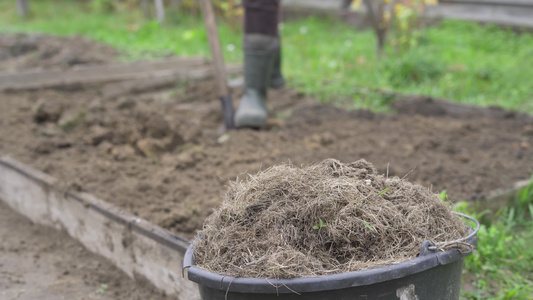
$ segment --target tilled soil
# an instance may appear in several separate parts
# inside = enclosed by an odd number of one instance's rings
[[[497,188],[505,187],[516,181],[528,178],[533,170],[533,121],[529,116],[497,110],[479,109],[466,113],[449,113],[435,108],[438,103],[425,99],[413,99],[396,104],[403,113],[384,115],[359,110],[350,112],[320,104],[294,91],[282,90],[270,94],[271,117],[267,130],[238,130],[221,134],[222,121],[219,104],[213,92],[213,82],[206,81],[184,84],[178,88],[106,101],[101,99],[96,88],[71,92],[47,90],[0,94],[0,152],[11,156],[65,181],[71,188],[90,192],[176,233],[190,238],[219,203],[228,181],[282,162],[289,162],[298,165],[334,158],[347,162],[363,158],[373,163],[380,172],[393,176],[408,176],[410,180],[429,186],[436,192],[446,189],[451,200],[474,200]]]
[[[89,252],[80,244],[69,237],[66,233],[34,224],[11,210],[0,202],[0,300],[20,300],[95,299],[109,300],[114,299],[171,299],[164,296],[147,283],[135,281],[103,259]]]
[[[179,82],[174,88],[103,100],[98,86],[68,91],[46,90],[0,93],[0,154],[8,155],[61,179],[69,188],[86,191],[187,238],[191,238],[206,218],[220,202],[228,181],[286,161],[298,165],[334,158],[348,163],[363,158],[373,163],[382,174],[403,177],[430,187],[436,192],[447,190],[450,199],[472,201],[497,188],[502,188],[529,177],[533,171],[533,117],[495,108],[481,108],[452,105],[421,97],[412,97],[395,103],[397,114],[377,114],[364,110],[349,111],[322,104],[296,91],[286,89],[269,93],[270,118],[266,130],[238,130],[222,133],[221,128],[223,123],[214,83],[210,81]],[[79,55],[91,55],[94,48],[87,46]],[[233,99],[238,100],[241,90],[233,92]],[[69,39],[59,39],[70,46]]]
[[[66,68],[78,65],[100,64],[114,61],[117,54],[115,49],[107,45],[101,44],[80,36],[66,37],[57,37],[39,34],[2,34],[0,37],[0,71],[12,71],[32,69],[51,69]]]

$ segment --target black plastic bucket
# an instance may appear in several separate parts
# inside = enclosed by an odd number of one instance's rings
[[[198,283],[200,294],[203,300],[264,300],[268,299],[291,300],[361,300],[365,299],[396,300],[452,300],[459,299],[464,258],[472,252],[463,253],[458,250],[439,251],[433,242],[427,241],[422,244],[419,257],[399,264],[367,270],[315,277],[310,277],[287,279],[234,278],[214,273],[195,267],[194,260],[194,243],[189,247],[185,255],[183,264],[184,270],[188,270],[188,280]],[[455,242],[467,242],[475,247],[477,243],[477,229],[468,236]]]

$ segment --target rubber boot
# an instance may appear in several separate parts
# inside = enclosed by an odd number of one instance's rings
[[[235,127],[240,128],[246,127],[253,128],[262,128],[265,124],[267,120],[268,114],[266,103],[267,89],[269,87],[276,50],[279,46],[279,41],[278,37],[259,34],[246,34],[243,41],[244,53],[244,87],[243,96],[235,115]]]
[[[280,89],[284,87],[286,83],[282,73],[281,70],[282,58],[281,49],[281,45],[278,41],[279,48],[278,46],[274,55],[274,59],[272,73],[270,83],[270,88],[276,89]]]

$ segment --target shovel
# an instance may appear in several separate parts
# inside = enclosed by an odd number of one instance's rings
[[[216,80],[218,93],[222,106],[222,111],[226,130],[233,129],[234,125],[233,119],[234,117],[234,109],[230,92],[227,82],[227,75],[220,43],[219,34],[216,25],[214,10],[210,0],[201,0],[202,12],[209,42],[214,65],[215,78]]]

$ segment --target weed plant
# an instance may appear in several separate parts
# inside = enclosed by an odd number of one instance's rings
[[[479,220],[485,220],[481,225],[478,235],[479,243],[477,250],[465,260],[465,279],[467,284],[473,286],[473,290],[463,289],[461,299],[532,299],[533,289],[533,179],[530,184],[516,195],[513,205],[502,209],[493,216],[487,216],[488,212],[475,213],[473,209],[466,203],[461,203],[456,207],[458,211],[464,212],[472,215]]]

